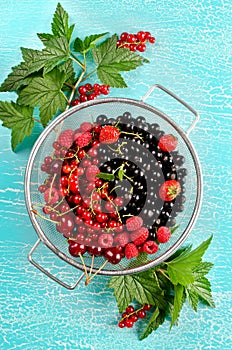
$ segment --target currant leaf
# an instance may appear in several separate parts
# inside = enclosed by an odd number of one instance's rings
[[[75,84],[76,76],[73,65],[73,61],[70,59],[66,61],[63,64],[59,65],[58,69],[61,71],[63,71],[65,73],[66,77],[65,83],[72,85],[74,85]]]
[[[133,279],[131,275],[125,275],[121,276],[116,276],[111,278],[108,287],[114,289],[114,295],[120,312],[122,313],[126,308],[132,301],[134,297],[135,291],[135,286],[133,283]]]
[[[26,79],[28,75],[28,64],[24,62],[21,62],[20,64],[12,68],[12,71],[7,77],[2,84],[1,83],[0,90],[1,92],[10,91],[15,91],[20,87],[23,85],[27,84]]]
[[[209,281],[206,277],[197,277],[192,284],[187,286],[186,288],[189,293],[195,293],[201,301],[205,302],[208,305],[212,307],[215,307],[215,304],[212,297],[211,289],[211,285]]]
[[[66,100],[64,95],[61,90],[64,82],[66,78],[65,73],[57,68],[56,67],[53,71],[46,75],[42,78],[34,78],[31,82],[26,88],[19,92],[19,97],[17,102],[22,104],[32,106],[30,107],[40,106],[40,115],[41,121],[44,127],[45,127],[50,120],[57,112],[59,110],[63,111],[66,106]]]
[[[165,312],[157,307],[156,308],[149,321],[146,327],[143,331],[139,339],[142,340],[146,338],[161,325],[164,323],[165,319]]]
[[[94,177],[109,181],[113,181],[115,178],[116,177],[112,174],[100,172],[101,173],[96,174],[96,176]]]
[[[6,102],[0,101],[0,118],[4,123],[2,125],[12,130],[12,136],[11,140],[12,150],[14,151],[17,145],[22,142],[25,137],[30,135],[34,126],[33,112],[33,108],[26,106],[21,106],[17,105],[13,102]]]
[[[178,285],[174,285],[174,302],[172,312],[171,327],[177,322],[179,315],[183,305],[185,299],[184,296],[184,287],[180,284],[176,284]]]
[[[50,41],[50,40],[55,38],[55,35],[47,33],[37,33],[38,38],[42,41],[45,46],[46,46],[47,42]]]
[[[106,32],[104,33],[99,34],[95,34],[88,36],[86,36],[84,40],[83,40],[78,37],[75,39],[74,44],[74,51],[84,54],[85,54],[96,46],[96,43],[101,39],[108,33]]]
[[[65,36],[69,42],[71,38],[74,27],[74,25],[73,25],[69,27],[69,23],[68,22],[69,18],[68,14],[64,9],[60,3],[58,3],[56,10],[53,17],[53,20],[51,25],[53,34],[58,37]]]
[[[129,50],[117,48],[117,35],[115,34],[97,47],[93,48],[92,52],[95,63],[98,65],[97,70],[97,74],[102,83],[114,87],[125,87],[127,86],[125,82],[119,73],[119,72],[132,70],[136,68],[144,63],[150,62],[141,56]]]

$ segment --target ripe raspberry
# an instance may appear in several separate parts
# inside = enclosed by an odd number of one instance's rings
[[[59,200],[59,195],[57,190],[53,187],[52,189],[49,188],[45,190],[44,195],[44,199],[46,203],[47,204],[51,205],[55,203]]]
[[[126,226],[128,231],[135,231],[142,227],[143,223],[143,219],[141,217],[137,216],[135,216],[128,218],[126,221]]]
[[[156,242],[152,241],[148,241],[144,243],[143,246],[143,251],[149,254],[153,254],[157,252],[158,250],[158,244]]]
[[[86,147],[84,146],[88,145],[92,138],[92,134],[89,132],[83,132],[85,133],[80,134],[82,133],[75,134],[75,141],[77,145],[81,148]]]
[[[98,239],[98,243],[101,248],[108,248],[112,247],[113,242],[113,238],[112,234],[108,233],[104,233],[100,235]]]
[[[129,234],[126,232],[121,232],[123,233],[119,233],[114,239],[114,243],[117,245],[124,247],[129,241]]]
[[[141,227],[141,228],[131,233],[131,238],[135,245],[138,246],[145,242],[147,239],[149,235],[149,232],[147,228],[143,227]]]
[[[166,243],[170,238],[171,236],[171,232],[169,228],[164,226],[161,226],[157,231],[156,235],[158,242],[162,243]]]
[[[66,129],[68,130],[65,130],[59,135],[58,140],[57,140],[60,145],[64,147],[68,148],[72,145],[73,141],[74,131],[70,129]]]
[[[82,132],[86,132],[91,130],[93,126],[92,125],[90,122],[84,122],[80,125],[80,129]]]
[[[158,143],[158,145],[162,151],[169,152],[174,151],[177,146],[178,142],[178,140],[174,135],[170,134],[166,134],[161,137]]]
[[[102,127],[101,132],[100,130],[99,141],[102,143],[106,144],[110,144],[114,143],[119,139],[120,133],[119,129],[116,128],[116,127],[109,125],[105,125],[107,126]]]
[[[135,244],[133,243],[128,243],[125,247],[125,257],[128,259],[130,259],[138,256],[138,250]]]
[[[86,177],[88,181],[95,181],[96,178],[95,177],[100,171],[98,167],[95,165],[89,165],[91,166],[87,167],[86,171],[85,175],[86,173]]]

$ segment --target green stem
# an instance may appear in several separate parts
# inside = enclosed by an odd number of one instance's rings
[[[72,52],[70,58],[75,62],[83,69],[85,68],[85,63],[83,64]]]
[[[89,77],[97,71],[97,68],[96,68],[89,73],[83,78],[83,81],[87,80]]]
[[[164,273],[164,269],[163,271],[160,267],[157,271],[159,272],[170,281],[169,275],[168,277],[165,272]]]
[[[84,75],[86,72],[86,58],[84,53],[84,61],[83,70],[76,82],[74,86],[73,87],[72,91],[69,98],[67,102],[68,102],[66,108],[66,110],[68,110],[70,106],[71,102],[76,91],[76,89],[79,84],[82,80]]]

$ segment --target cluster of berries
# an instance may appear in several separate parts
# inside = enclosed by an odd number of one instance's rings
[[[139,31],[137,34],[132,34],[125,32],[123,32],[120,36],[119,40],[117,42],[117,47],[120,48],[127,48],[131,51],[135,51],[144,52],[146,49],[146,42],[153,44],[155,43],[155,39],[151,34],[150,32]]]
[[[102,84],[104,85],[95,84],[93,85],[89,83],[83,85],[78,86],[79,98],[74,99],[72,102],[72,106],[74,106],[78,105],[83,102],[96,99],[97,97],[98,96],[102,94],[104,95],[108,95],[110,86],[106,85]]]
[[[119,327],[122,328],[126,327],[128,328],[132,328],[134,324],[134,323],[138,321],[138,319],[142,319],[146,317],[146,311],[149,311],[152,307],[151,305],[145,304],[139,309],[135,310],[135,308],[131,305],[129,305],[126,309],[126,311],[122,313],[122,317],[118,324]]]
[[[45,157],[40,169],[48,175],[43,184],[39,186],[39,190],[43,195],[45,203],[43,210],[44,214],[50,215],[50,220],[56,224],[56,229],[68,239],[69,251],[72,256],[77,257],[86,253],[95,256],[102,256],[112,264],[118,264],[124,258],[131,259],[137,257],[140,252],[144,252],[148,254],[154,254],[158,251],[160,243],[165,243],[171,238],[171,230],[165,226],[161,226],[156,230],[155,237],[151,237],[149,230],[141,216],[130,213],[122,217],[121,213],[125,206],[125,200],[114,191],[114,183],[103,177],[100,169],[105,155],[100,153],[102,145],[108,146],[117,142],[121,136],[128,132],[119,129],[120,125],[116,126],[97,123],[83,122],[77,130],[65,129],[53,144],[54,151],[52,155]],[[166,201],[172,201],[180,192],[180,186],[177,180],[168,180],[163,183],[159,191],[160,198]],[[177,140],[171,135],[161,137],[159,143],[160,149],[172,149],[176,148]]]

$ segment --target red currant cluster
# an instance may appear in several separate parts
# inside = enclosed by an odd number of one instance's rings
[[[146,317],[146,311],[150,310],[152,307],[151,305],[145,304],[142,307],[136,310],[135,309],[132,305],[129,305],[126,309],[126,311],[122,313],[122,317],[118,324],[119,327],[122,328],[126,327],[128,328],[132,328],[135,322],[137,322],[139,318],[142,319]]]
[[[150,32],[139,31],[137,34],[130,34],[126,32],[124,32],[120,35],[120,39],[117,42],[117,47],[120,48],[127,48],[131,51],[135,51],[144,52],[146,49],[146,42],[153,44],[155,43],[155,39],[151,34]]]
[[[93,85],[89,83],[87,83],[87,84],[79,86],[78,90],[79,94],[80,94],[78,99],[74,99],[72,102],[72,105],[75,106],[83,102],[85,102],[89,100],[93,100],[97,98],[97,96],[102,95],[100,94],[107,95],[109,94],[109,89],[110,87],[106,85],[102,85],[96,84]]]

